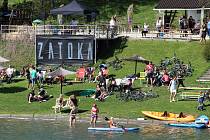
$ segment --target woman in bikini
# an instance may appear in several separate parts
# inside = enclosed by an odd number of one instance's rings
[[[99,109],[98,108],[96,104],[94,103],[91,109],[91,119],[90,124],[94,123],[93,124],[95,125],[98,118]]]

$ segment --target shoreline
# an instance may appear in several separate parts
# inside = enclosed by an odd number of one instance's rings
[[[24,120],[35,120],[52,121],[68,121],[69,117],[69,115],[59,114],[50,114],[46,115],[34,114],[0,114],[0,119],[7,119]],[[149,120],[142,118],[132,119],[118,118],[114,118],[117,122],[128,125],[132,124],[133,126],[134,124],[136,125],[149,124],[147,123],[154,124],[167,124],[168,122],[169,121],[152,120],[154,119]],[[79,116],[78,114],[77,118],[77,122],[81,123],[82,122],[89,123],[90,119],[90,117]],[[105,122],[103,118],[104,117],[99,117],[97,122],[100,123]]]

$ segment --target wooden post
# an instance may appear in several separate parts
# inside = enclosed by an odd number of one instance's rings
[[[204,5],[201,10],[201,19],[200,22],[201,20],[201,25],[203,25],[204,13]]]

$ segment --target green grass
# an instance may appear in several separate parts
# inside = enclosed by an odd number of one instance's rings
[[[10,61],[11,62],[2,64],[0,65],[8,66],[9,64],[14,67],[18,70],[21,70],[23,66],[25,66],[29,64],[34,64],[35,62],[35,57],[34,53],[35,53],[34,49],[34,45],[32,44],[26,43],[28,42],[23,43],[19,42],[12,42],[14,43],[7,41],[0,41],[0,56],[4,57],[10,60]]]
[[[140,102],[133,102],[135,101],[126,102],[117,100],[114,95],[108,98],[105,102],[101,102],[95,101],[91,98],[81,97],[77,97],[80,99],[79,106],[80,110],[90,110],[92,104],[95,102],[97,103],[100,109],[100,114],[103,115],[126,118],[131,118],[142,117],[141,111],[144,110],[165,111],[174,112],[178,113],[182,111],[183,112],[190,113],[194,115],[205,114],[210,115],[209,107],[206,107],[207,111],[201,112],[197,111],[196,107],[197,105],[197,101],[181,101],[173,103],[169,103],[169,92],[166,87],[154,87],[153,90],[159,94],[158,98],[148,100]],[[205,46],[201,46],[198,42],[184,42],[182,41],[178,42],[174,41],[170,42],[164,41],[154,41],[134,40],[132,41],[128,41],[127,46],[122,53],[118,54],[118,58],[128,57],[134,54],[140,55],[147,59],[152,60],[154,64],[159,63],[161,58],[163,58],[166,56],[171,57],[174,53],[185,62],[191,61],[194,69],[195,70],[192,77],[186,78],[185,85],[190,86],[198,86],[198,83],[195,82],[196,78],[200,76],[210,65],[210,64],[206,62],[202,55],[202,52]],[[51,114],[55,111],[51,108],[55,103],[55,99],[59,96],[60,88],[60,84],[55,84],[51,86],[45,86],[48,93],[53,95],[55,97],[44,103],[33,102],[32,104],[28,104],[26,97],[29,91],[26,87],[27,87],[27,81],[23,80],[15,83],[9,84],[4,83],[0,88],[0,114]],[[122,78],[126,75],[134,73],[134,62],[124,62],[123,69],[116,71],[110,68],[110,74],[114,74],[118,77]],[[79,90],[96,87],[94,83],[86,83],[82,84],[76,84],[72,85],[64,86],[63,91],[65,96],[69,95],[69,93],[76,90]],[[140,63],[138,65],[138,72],[143,71],[145,65]],[[139,80],[134,83],[134,87],[140,87]],[[91,112],[87,111],[88,112],[80,113],[80,115],[85,116]],[[108,61],[114,59],[113,57],[108,59]],[[25,62],[23,57],[21,63]],[[10,63],[14,63],[12,58]],[[148,88],[143,88],[144,90],[148,90]]]

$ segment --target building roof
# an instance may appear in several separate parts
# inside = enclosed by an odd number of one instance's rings
[[[210,7],[210,0],[160,0],[158,4],[155,7],[156,10],[167,9],[201,9],[203,7],[209,9]]]

